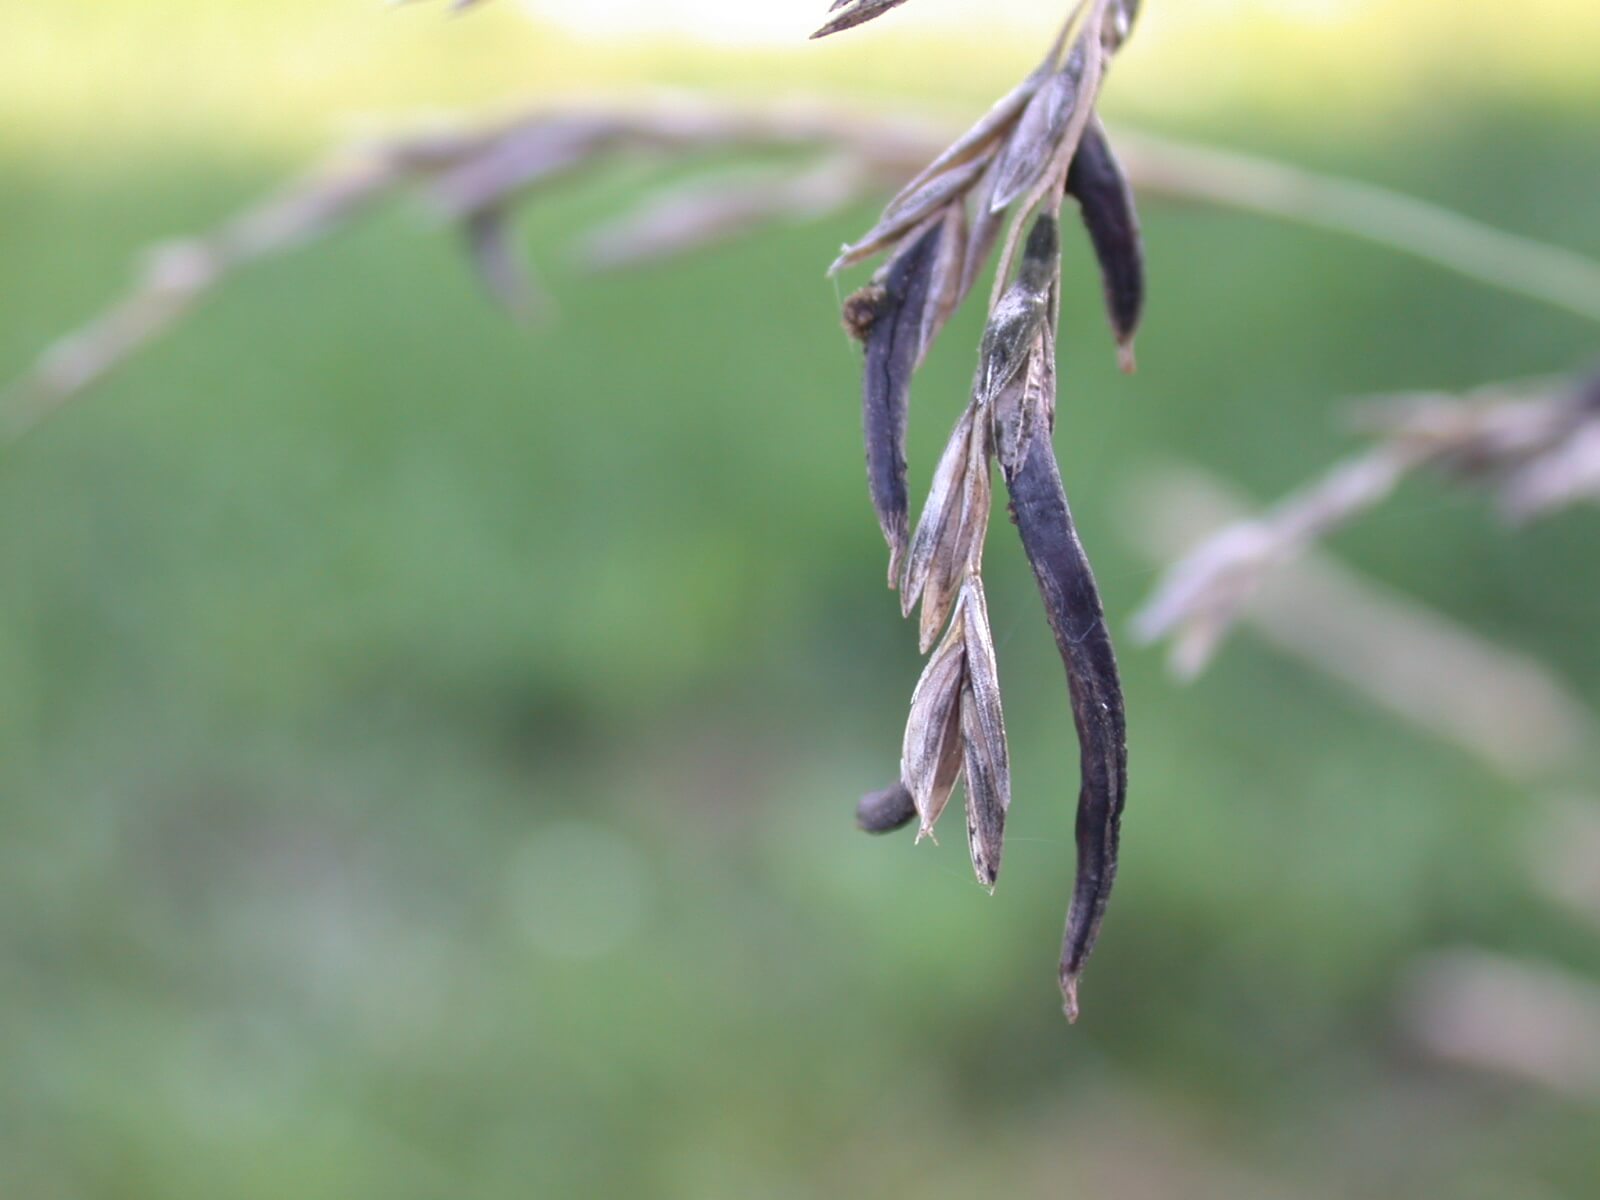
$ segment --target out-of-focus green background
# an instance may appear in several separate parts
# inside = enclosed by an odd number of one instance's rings
[[[853,799],[892,775],[918,655],[893,605],[860,465],[856,370],[822,266],[868,209],[621,276],[586,277],[562,259],[577,230],[632,200],[639,174],[624,168],[538,202],[521,227],[559,307],[550,323],[518,328],[482,299],[452,238],[402,207],[313,250],[258,267],[127,370],[0,457],[0,1192],[7,1200],[601,1196],[1593,1197],[1600,1192],[1600,1099],[1437,1063],[1406,1035],[1399,998],[1419,957],[1465,945],[1583,977],[1600,971],[1600,927],[1548,898],[1527,834],[1546,799],[1242,635],[1195,687],[1172,684],[1156,652],[1124,644],[1133,776],[1122,873],[1075,1028],[1060,1019],[1053,963],[1070,882],[1076,765],[1063,684],[1024,562],[997,524],[987,571],[1013,738],[1015,796],[1004,880],[992,900],[973,883],[959,836],[936,848],[855,833]],[[915,2],[849,42],[786,45],[580,39],[497,4],[470,18],[349,0],[59,0],[0,12],[0,376],[9,377],[121,286],[141,245],[215,222],[323,147],[373,120],[568,90],[672,84],[734,97],[804,92],[969,117],[1033,63],[1029,41],[919,26]],[[1129,482],[1152,460],[1195,461],[1264,499],[1311,475],[1349,446],[1336,421],[1340,396],[1578,369],[1600,345],[1592,325],[1383,252],[1251,218],[1157,205],[1145,213],[1153,293],[1137,377],[1115,374],[1086,254],[1072,248],[1059,452],[1117,630],[1156,578],[1125,532]],[[1588,0],[1150,5],[1109,90],[1114,117],[1391,184],[1518,231],[1600,256],[1600,20]],[[1365,571],[1553,667],[1590,704],[1600,700],[1600,517],[1579,511],[1511,535],[1470,495],[1421,483],[1333,547]],[[967,384],[979,317],[968,311],[948,332],[916,389],[912,488],[919,489]]]

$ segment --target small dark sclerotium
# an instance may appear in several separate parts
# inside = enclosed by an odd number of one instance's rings
[[[880,526],[892,549],[890,575],[896,574],[908,537],[907,465],[904,450],[911,379],[916,365],[931,265],[937,249],[939,228],[930,229],[893,263],[882,284],[854,297],[846,313],[847,322],[863,337],[866,349],[863,396],[863,418],[870,488]]]

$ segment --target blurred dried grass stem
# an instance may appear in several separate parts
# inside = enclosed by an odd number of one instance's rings
[[[1600,321],[1600,263],[1567,249],[1500,230],[1447,208],[1396,191],[1235,152],[1124,131],[1117,140],[1129,172],[1149,194],[1161,194],[1289,220],[1369,241],[1388,249],[1440,265],[1494,287],[1547,303],[1590,320]]]
[[[1592,795],[1566,794],[1544,801],[1530,820],[1523,853],[1530,883],[1544,896],[1600,932],[1600,856],[1600,799]]]
[[[1413,965],[1401,993],[1400,1022],[1412,1045],[1433,1059],[1543,1087],[1584,1103],[1600,1100],[1600,991],[1591,981],[1560,968],[1521,962],[1497,954],[1466,949],[1434,954]]]
[[[1427,469],[1490,494],[1506,521],[1522,523],[1580,502],[1600,500],[1600,373],[1580,383],[1547,380],[1485,388],[1463,397],[1433,393],[1402,395],[1365,404],[1357,414],[1357,426],[1375,439],[1373,445],[1257,517],[1231,520],[1188,549],[1168,570],[1134,620],[1136,634],[1146,641],[1173,638],[1171,662],[1176,673],[1189,679],[1203,670],[1250,599],[1311,545],[1386,500],[1408,475]]]
[[[1240,619],[1276,648],[1349,687],[1381,709],[1451,743],[1513,781],[1556,776],[1579,763],[1592,741],[1595,721],[1587,705],[1552,670],[1524,654],[1499,646],[1444,614],[1386,588],[1302,544],[1292,558],[1274,555],[1272,526],[1241,520],[1244,505],[1222,482],[1194,469],[1171,468],[1141,476],[1128,491],[1128,532],[1154,562],[1169,561],[1209,530],[1225,527],[1179,563],[1140,620],[1140,632],[1150,635],[1153,613],[1174,622],[1174,668],[1183,675],[1199,670],[1230,623]],[[1357,485],[1329,491],[1343,501],[1363,493],[1362,472],[1353,472]],[[1284,527],[1297,532],[1316,522],[1299,515]],[[1375,468],[1372,476],[1381,483],[1387,472]]]
[[[707,158],[789,151],[799,159],[793,170],[774,166],[754,178],[711,179],[648,196],[635,213],[593,232],[580,251],[593,266],[613,268],[676,254],[779,221],[815,218],[902,185],[949,144],[951,130],[930,121],[870,114],[825,103],[797,103],[761,109],[655,95],[624,105],[579,101],[544,106],[501,119],[446,121],[352,144],[210,232],[158,244],[146,252],[131,289],[88,322],[57,340],[0,394],[0,438],[10,442],[104,378],[169,329],[242,267],[303,246],[357,221],[379,204],[413,191],[464,226],[495,296],[526,298],[530,290],[512,238],[502,236],[513,208],[537,188],[627,154]],[[1268,162],[1119,129],[1116,136],[1127,177],[1144,195],[1260,212],[1365,238],[1492,284],[1600,320],[1600,265],[1565,250],[1505,234],[1405,196]],[[1412,238],[1410,230],[1426,209],[1427,221],[1450,227],[1451,237]],[[1357,189],[1366,202],[1349,208],[1335,202],[1345,189]]]

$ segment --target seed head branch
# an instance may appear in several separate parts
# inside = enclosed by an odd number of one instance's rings
[[[1094,576],[1074,528],[1050,438],[1055,418],[1061,257],[1059,211],[1070,189],[1078,201],[1101,267],[1113,330],[1127,362],[1142,305],[1145,268],[1131,192],[1107,146],[1094,111],[1110,59],[1130,31],[1132,6],[1119,0],[1082,0],[1036,71],[895,195],[875,226],[836,259],[834,270],[883,254],[887,261],[845,305],[845,324],[864,344],[863,415],[871,498],[889,546],[891,587],[898,582],[904,615],[921,603],[919,647],[933,652],[913,695],[902,751],[900,787],[868,795],[857,811],[861,826],[877,833],[897,825],[907,795],[920,820],[918,840],[930,836],[957,782],[964,781],[969,853],[980,883],[992,890],[998,877],[1011,782],[995,652],[981,577],[994,460],[999,459],[1025,552],[1034,570],[1067,675],[1080,751],[1076,883],[1063,941],[1059,978],[1067,1016],[1077,1018],[1079,980],[1098,933],[1116,872],[1120,822],[1126,795],[1126,743],[1121,686]],[[967,294],[1007,221],[970,397],[944,450],[914,534],[908,534],[904,444],[912,378],[928,343]],[[1094,142],[1087,168],[1073,171],[1086,137]]]

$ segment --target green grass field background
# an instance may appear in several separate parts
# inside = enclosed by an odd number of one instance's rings
[[[507,322],[480,294],[451,236],[404,206],[314,249],[255,268],[125,371],[0,457],[0,1193],[21,1200],[900,1196],[1584,1198],[1600,1190],[1600,1107],[1428,1065],[1397,1034],[1396,984],[1417,954],[1465,944],[1600,972],[1600,934],[1539,898],[1524,836],[1533,793],[1241,635],[1200,683],[1180,688],[1125,632],[1155,573],[1126,535],[1131,486],[1153,461],[1196,462],[1267,500],[1348,450],[1341,397],[1579,369],[1600,350],[1593,326],[1381,251],[1243,216],[1161,205],[1145,212],[1153,291],[1137,377],[1117,375],[1086,251],[1069,248],[1058,450],[1125,661],[1133,775],[1122,874],[1074,1029],[1059,1018],[1053,960],[1071,880],[1075,751],[1060,670],[1010,527],[996,524],[987,566],[1012,736],[1015,794],[1004,879],[992,900],[974,885],[959,836],[936,848],[856,834],[853,799],[891,776],[918,657],[893,602],[861,469],[856,370],[823,267],[867,209],[619,276],[586,277],[564,259],[580,229],[637,197],[641,172],[619,167],[537,202],[519,226],[557,307],[533,328]],[[213,223],[365,119],[581,87],[706,86],[732,96],[799,90],[968,115],[1030,65],[1032,49],[1003,43],[963,74],[970,48],[918,37],[914,4],[855,46],[736,51],[579,43],[500,11],[462,20],[369,4],[60,0],[0,20],[0,377],[120,288],[140,246]],[[1517,231],[1600,256],[1600,82],[1554,24],[1593,34],[1593,13],[1546,0],[1530,22],[1483,3],[1429,47],[1427,5],[1402,4],[1410,58],[1381,40],[1376,17],[1316,32],[1246,14],[1131,45],[1110,106],[1124,120],[1394,185]],[[1472,496],[1425,482],[1333,542],[1356,567],[1555,667],[1581,695],[1600,703],[1600,519],[1580,510],[1512,535]],[[919,493],[967,386],[980,315],[969,310],[946,333],[913,397],[912,488]]]

